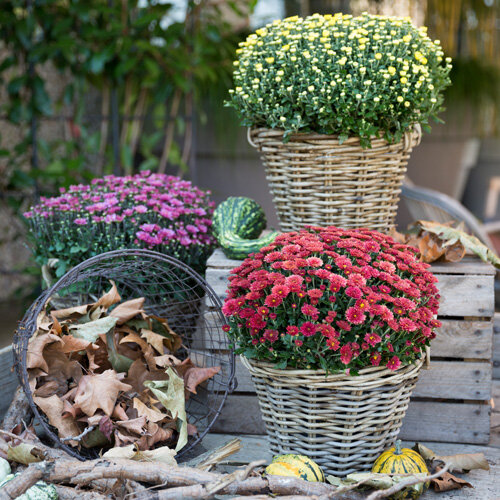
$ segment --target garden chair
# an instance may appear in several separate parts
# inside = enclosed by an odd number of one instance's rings
[[[414,185],[407,177],[402,187],[401,197],[404,201],[411,215],[414,220],[429,220],[443,223],[452,220],[460,222],[464,222],[467,230],[477,237],[485,244],[493,250],[497,247],[492,240],[491,235],[500,232],[500,220],[484,223],[480,222],[472,213],[459,202],[451,197],[438,191]]]

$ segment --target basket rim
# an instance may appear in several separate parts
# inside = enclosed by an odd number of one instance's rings
[[[287,139],[287,143],[294,142],[301,142],[307,140],[337,140],[341,146],[355,145],[359,145],[360,141],[360,136],[351,136],[340,143],[339,138],[339,134],[325,134],[314,132],[296,132],[289,135]],[[391,143],[385,139],[383,135],[379,136],[371,136],[370,140],[372,144],[385,145],[394,145],[411,142],[413,147],[419,144],[421,139],[422,133],[421,125],[417,122],[410,126],[404,133],[400,141]],[[258,148],[258,145],[253,142],[253,138],[258,137],[262,134],[265,134],[269,137],[262,138],[265,140],[282,139],[286,131],[278,128],[258,127],[247,127],[247,140],[253,147]]]
[[[416,370],[420,370],[424,363],[425,359],[425,353],[413,363],[405,365],[395,370],[390,370],[386,367],[376,366],[369,367],[359,370],[358,375],[352,375],[344,373],[327,374],[325,370],[299,369],[292,369],[288,368],[282,369],[275,368],[275,365],[269,362],[247,358],[240,354],[240,358],[245,367],[253,374],[257,375],[256,371],[264,372],[265,374],[277,379],[287,378],[306,379],[311,380],[315,379],[319,382],[339,382],[343,381],[350,382],[361,382],[367,379],[380,378],[387,376],[404,376],[409,374]]]

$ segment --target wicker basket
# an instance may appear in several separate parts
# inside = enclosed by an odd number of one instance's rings
[[[353,137],[340,144],[337,136],[317,134],[293,134],[287,143],[283,143],[283,131],[265,128],[249,129],[248,138],[251,145],[258,149],[266,169],[266,175],[282,231],[295,231],[306,225],[328,226],[332,225],[343,228],[365,227],[385,231],[393,227],[402,183],[411,149],[420,143],[421,131],[419,124],[405,134],[402,141],[392,144],[381,138],[372,139],[372,147],[366,150],[361,147],[359,138]]]
[[[397,436],[410,400],[410,395],[417,381],[423,360],[395,371],[379,367],[372,367],[361,370],[357,376],[339,375],[325,376],[325,371],[301,370],[278,370],[268,363],[259,362],[242,357],[242,362],[250,371],[256,390],[271,449],[272,454],[293,453],[304,454],[316,461],[327,473],[342,477],[352,472],[370,470],[374,461],[383,450],[393,445]]]

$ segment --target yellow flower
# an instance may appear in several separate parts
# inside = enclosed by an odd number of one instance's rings
[[[396,70],[393,66],[389,66],[387,71],[390,75],[394,75],[396,71]]]
[[[376,60],[380,60],[382,58],[382,54],[380,53],[376,53],[374,56]]]
[[[408,34],[404,36],[403,35],[403,40],[405,43],[409,43],[410,42],[412,37],[410,36],[412,35]]]
[[[274,61],[274,57],[267,57],[265,60],[267,63],[272,64]]]
[[[397,101],[399,102],[403,102],[404,100],[405,99],[401,96],[397,96]]]
[[[407,79],[404,75],[402,78],[401,76],[400,82],[403,84],[407,83],[408,80]]]
[[[313,85],[309,85],[311,86],[308,86],[308,90],[309,92],[313,92],[315,88]]]

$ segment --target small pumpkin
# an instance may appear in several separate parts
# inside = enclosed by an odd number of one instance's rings
[[[273,457],[272,463],[266,468],[266,474],[271,475],[277,475],[297,477],[310,482],[325,482],[325,477],[323,471],[316,463],[307,456],[294,454],[286,454]]]
[[[376,473],[397,474],[410,474],[423,473],[428,474],[428,470],[425,461],[418,453],[411,449],[407,448],[401,448],[401,440],[397,440],[395,446],[383,452],[376,460],[372,468],[372,472]]]
[[[396,440],[395,446],[383,452],[376,460],[372,468],[372,473],[399,474],[429,474],[425,461],[420,454],[409,448],[401,448],[401,440]],[[395,499],[403,499],[407,498],[416,499],[422,494],[428,485],[428,483],[420,483],[406,488],[390,498]]]
[[[55,487],[42,481],[38,481],[35,485],[31,486],[26,492],[16,498],[16,500],[58,500],[59,496]],[[8,482],[15,477],[19,475],[19,473],[7,475],[0,483],[0,489]]]

